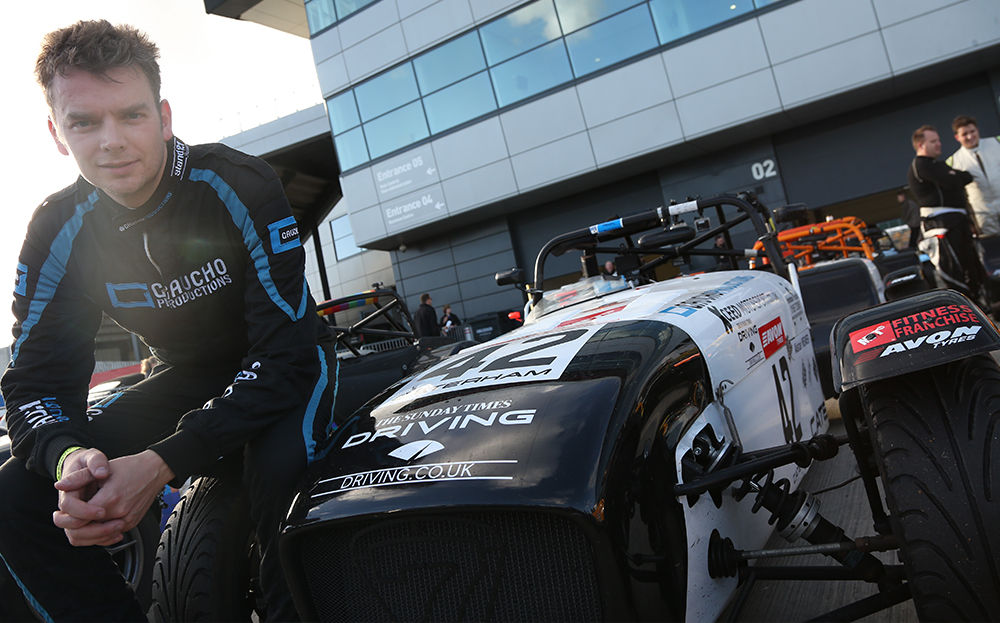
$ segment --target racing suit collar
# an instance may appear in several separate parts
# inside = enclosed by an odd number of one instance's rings
[[[175,194],[173,189],[177,182],[185,178],[189,172],[189,161],[190,149],[188,145],[176,137],[167,142],[168,158],[163,176],[151,197],[140,207],[133,209],[126,208],[99,190],[99,203],[109,206],[113,214],[112,224],[119,233],[124,233],[136,227],[147,223],[168,209]]]

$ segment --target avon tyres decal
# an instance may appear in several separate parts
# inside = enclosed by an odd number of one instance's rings
[[[602,326],[589,326],[530,337],[526,339],[499,343],[490,343],[480,348],[465,350],[422,373],[402,387],[386,404],[398,401],[450,390],[479,388],[528,381],[548,381],[558,379],[576,354]]]
[[[853,351],[857,356],[855,365],[880,357],[890,356],[897,353],[920,349],[934,349],[976,339],[981,327],[977,314],[966,304],[950,304],[907,316],[878,323],[853,332],[849,336]]]

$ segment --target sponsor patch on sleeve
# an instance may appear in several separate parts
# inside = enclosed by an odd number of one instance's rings
[[[298,225],[293,217],[289,216],[268,226],[270,237],[272,252],[276,254],[290,250],[301,246],[299,235]]]

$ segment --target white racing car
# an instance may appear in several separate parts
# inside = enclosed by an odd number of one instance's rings
[[[723,614],[754,559],[774,554],[763,549],[773,529],[800,545],[795,553],[823,553],[832,559],[829,569],[809,571],[817,580],[854,579],[878,585],[879,596],[831,613],[831,618],[857,617],[912,597],[923,620],[986,620],[1000,616],[1000,573],[996,403],[1000,396],[1000,371],[987,353],[1000,345],[1000,333],[968,299],[949,291],[927,292],[847,315],[832,331],[834,385],[839,392],[846,436],[830,436],[817,364],[796,277],[774,245],[769,211],[748,194],[693,201],[638,214],[556,237],[538,255],[524,326],[491,342],[468,348],[388,388],[343,423],[301,485],[282,531],[283,566],[303,620],[339,621],[715,620]],[[811,461],[831,458],[844,445],[855,455],[875,520],[874,535],[850,535],[823,518],[814,496],[797,488]],[[244,620],[257,605],[251,589],[172,583],[168,574],[154,591],[160,619]],[[720,253],[699,247],[749,221],[769,260],[767,271],[724,270],[657,282],[656,270],[677,258]],[[583,251],[584,278],[552,292],[543,290],[545,259],[572,250]],[[242,550],[200,552],[197,561],[161,545],[161,554],[206,571],[243,558],[253,537],[245,520],[245,532],[226,536]],[[217,514],[200,526],[201,510],[223,505],[203,487],[199,503],[181,503],[170,521],[194,536],[221,524]],[[683,220],[710,212],[718,225],[698,231]],[[597,256],[612,254],[618,275],[599,275]],[[903,565],[884,564],[870,552],[898,549]],[[721,253],[736,260],[759,252],[729,248]],[[497,281],[517,281],[515,270]]]

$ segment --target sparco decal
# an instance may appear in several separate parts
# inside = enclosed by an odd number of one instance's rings
[[[754,279],[750,276],[737,276],[726,281],[718,288],[711,290],[707,290],[691,297],[681,300],[666,308],[661,312],[685,316],[689,316],[699,309],[702,309],[738,288],[743,284]]]
[[[18,409],[33,429],[46,425],[55,423],[68,421],[68,417],[64,416],[61,408],[54,397],[48,397],[19,406]]]
[[[486,480],[512,480],[513,476],[504,473],[517,464],[517,460],[478,460],[472,461],[452,462],[374,470],[345,475],[319,481],[317,485],[333,483],[335,488],[314,493],[311,497],[317,497],[337,491],[427,482]]]
[[[220,288],[232,283],[232,278],[228,273],[228,269],[225,263],[220,257],[201,267],[165,283],[158,282],[151,284],[150,288],[158,308],[175,308],[201,297],[213,293]]]
[[[421,419],[404,423],[381,426],[373,432],[367,431],[351,435],[341,447],[347,448],[365,443],[371,443],[380,438],[402,439],[408,437],[425,437],[435,432],[463,430],[472,425],[478,427],[507,426],[526,425],[531,424],[536,413],[534,408],[524,410],[513,410],[504,412],[494,411],[487,413],[472,413],[452,415],[431,421]]]

